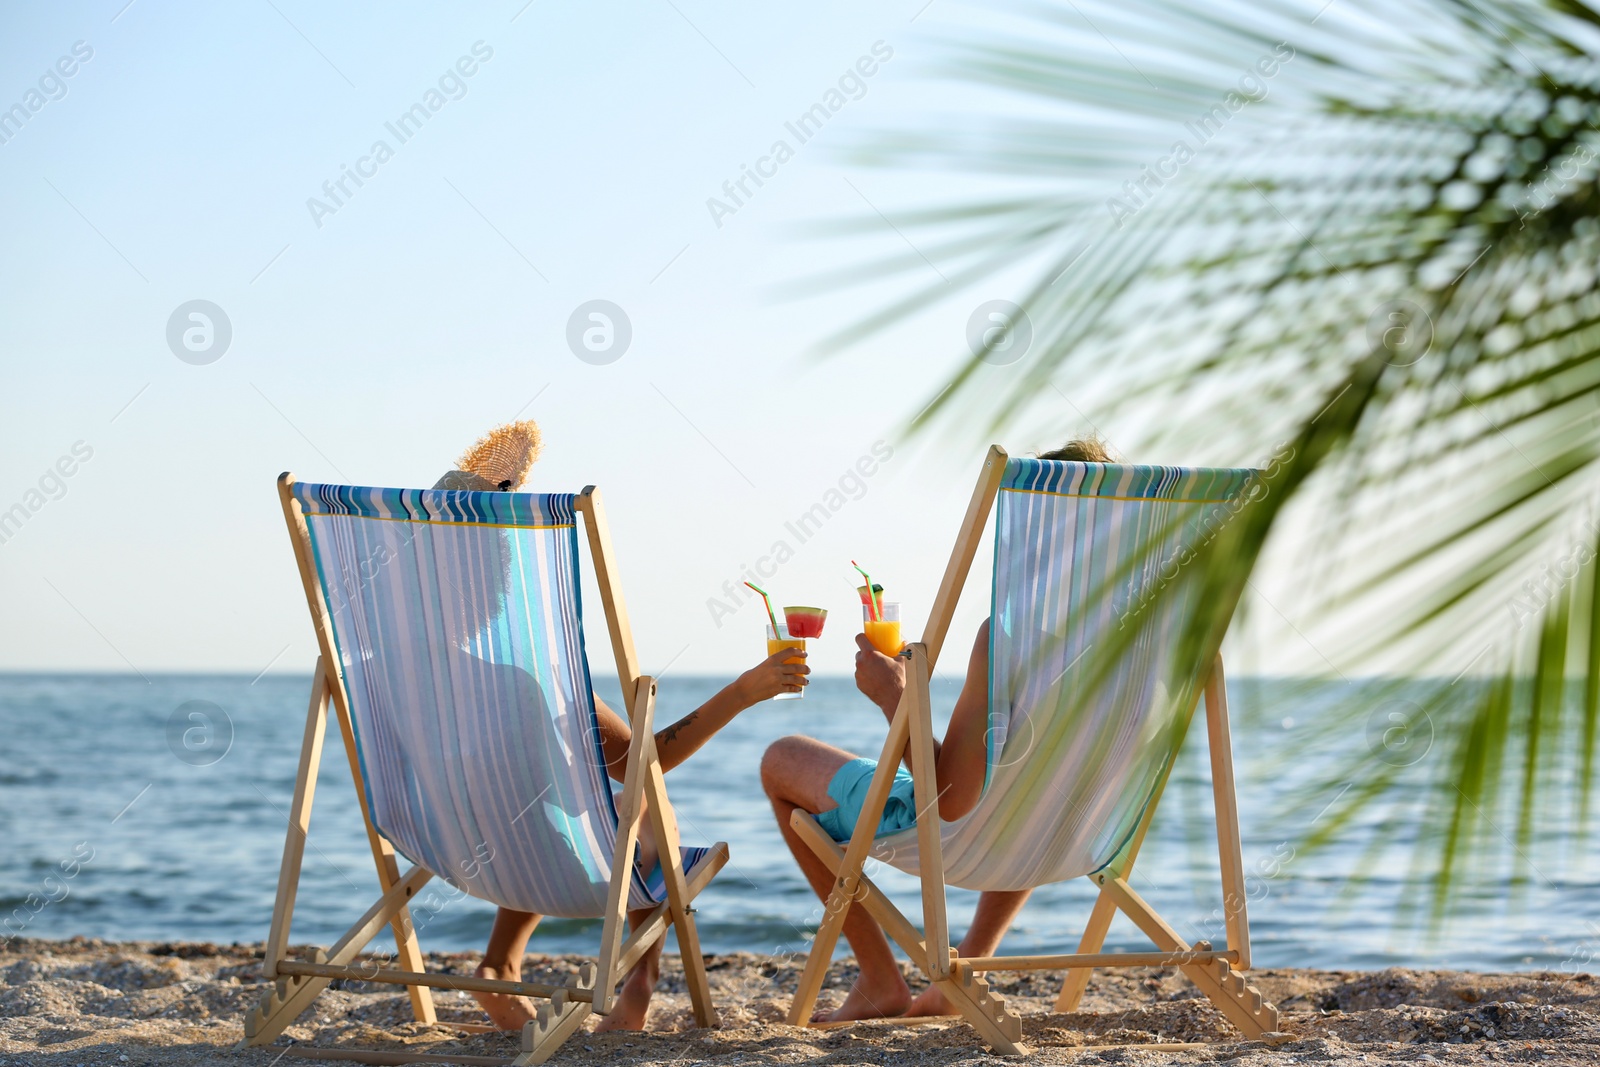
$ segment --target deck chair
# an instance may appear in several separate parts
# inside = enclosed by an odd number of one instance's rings
[[[536,997],[537,1018],[524,1028],[518,1064],[541,1063],[592,1014],[610,1011],[617,983],[670,926],[675,930],[698,1025],[717,1023],[690,903],[728,860],[728,845],[680,849],[652,733],[655,681],[640,675],[598,489],[563,495],[389,489],[298,483],[286,472],[277,484],[321,654],[316,667],[263,971],[275,985],[245,1020],[245,1045],[267,1045],[292,1023],[334,978],[407,986],[415,1019],[435,1023],[431,987]],[[432,877],[496,905],[550,916],[604,919],[597,960],[563,985],[499,981],[425,971],[410,905]],[[378,899],[331,949],[293,960],[287,948],[330,703],[344,742],[382,892]],[[613,797],[602,751],[580,613],[576,515],[582,513],[633,735],[620,800]],[[652,820],[661,862],[646,878],[634,862],[643,816]],[[395,935],[397,951],[356,965],[354,960],[387,925]],[[651,908],[650,918],[623,941],[626,912]],[[381,1063],[423,1059],[384,1052]],[[402,876],[397,855],[414,864]]]
[[[1178,966],[1236,1027],[1252,1039],[1275,1034],[1279,1015],[1241,977],[1251,964],[1245,893],[1218,633],[1208,647],[1184,656],[1179,634],[1195,613],[1194,587],[1178,566],[1246,500],[1257,480],[1256,471],[1136,466],[1016,459],[994,446],[987,456],[921,642],[907,646],[908,679],[852,839],[841,849],[805,811],[795,811],[790,824],[836,877],[789,1014],[791,1025],[807,1025],[849,906],[861,904],[991,1047],[1003,1054],[1021,1054],[1021,1019],[990,991],[983,974],[995,970],[1069,969],[1056,1009],[1074,1011],[1093,967]],[[1222,877],[1227,949],[1187,942],[1128,883],[1132,868],[1202,689],[1205,699]],[[997,511],[990,642],[988,768],[985,788],[974,811],[948,824],[938,819],[929,680],[992,507]],[[977,890],[1021,890],[1086,875],[1100,890],[1076,954],[958,958],[951,947],[946,912],[946,884]],[[874,838],[896,769],[909,743],[918,815],[916,828]],[[919,932],[864,872],[870,858],[920,876],[924,926]],[[1103,953],[1104,937],[1119,909],[1156,945],[1153,952]],[[1088,656],[1097,641],[1119,649],[1113,657]]]

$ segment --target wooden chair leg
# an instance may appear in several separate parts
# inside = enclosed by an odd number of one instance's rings
[[[368,810],[364,778],[351,721],[343,692],[332,686],[332,702],[341,730],[381,892],[387,893],[401,882],[397,856],[391,843],[379,833]],[[419,972],[427,969],[407,905],[394,914],[390,924],[396,944],[396,958],[402,969]],[[419,1023],[430,1024],[437,1021],[431,990],[425,986],[410,986],[408,992],[414,1017]]]
[[[908,683],[911,758],[916,808],[916,827],[923,913],[923,927],[929,978],[936,981],[950,977],[950,942],[946,906],[947,901],[942,854],[941,826],[929,687],[930,677],[926,646],[919,642],[910,645],[911,655]]]
[[[521,1053],[510,1062],[518,1067],[545,1063],[567,1039],[578,1030],[593,1012],[591,1003],[568,998],[566,989],[557,990],[548,1000],[535,1000],[535,1018],[523,1026],[521,1037]],[[567,979],[566,987],[591,993],[596,989],[597,969],[594,964],[586,962],[580,966],[579,976]]]
[[[842,883],[838,879],[825,904],[821,921],[813,938],[812,945],[786,1020],[790,1026],[805,1026],[809,1021],[832,958],[848,908],[853,905],[853,899]]]
[[[988,991],[987,984],[980,978],[968,972],[964,981],[953,976],[934,983],[995,1051],[1001,1056],[1022,1056],[1030,1050],[1021,1043],[1021,1018],[1006,1009],[1004,998]]]
[[[1211,676],[1204,690],[1208,747],[1212,772],[1214,811],[1216,820],[1227,946],[1238,953],[1238,970],[1249,970],[1251,958],[1247,908],[1247,896],[1231,748],[1231,737],[1222,656],[1216,656]]]
[[[715,1027],[718,1022],[684,873],[677,829],[652,736],[645,766],[648,816],[656,836],[658,854],[674,927],[697,1025],[701,1027]]]
[[[259,1005],[247,1013],[244,1023],[245,1045],[263,1045],[272,1041],[308,1008],[330,979],[300,976],[278,978]],[[405,908],[407,901],[433,876],[425,868],[414,867],[393,887],[375,902],[365,915],[336,942],[328,954],[318,950],[312,962],[343,966],[349,964],[394,917]]]
[[[1004,998],[990,991],[985,979],[969,970],[961,969],[953,951],[946,949],[949,977],[932,980],[993,1048],[1003,1055],[1020,1055],[1027,1051],[1021,1044],[1021,1018],[1007,1009]],[[920,932],[868,877],[861,875],[858,881],[857,900],[918,968],[928,975],[928,947]],[[838,878],[847,860],[846,855],[808,813],[796,811],[791,822],[798,835]]]
[[[270,980],[277,978],[277,964],[284,956],[287,949],[317,780],[326,733],[327,711],[330,697],[324,661],[319,656],[315,669],[294,794],[291,806],[274,909],[263,961],[262,976]]]
[[[805,1026],[808,1022],[850,907],[858,897],[858,890],[875,835],[894,782],[895,775],[910,735],[911,706],[914,699],[908,690],[901,698],[879,758],[878,764],[841,864],[837,867],[834,887],[825,903],[823,915],[787,1018],[790,1025]],[[806,815],[797,808],[793,816]]]
[[[862,875],[858,882],[857,900],[882,927],[887,935],[907,954],[914,966],[926,970],[925,947],[921,934],[868,877]],[[791,825],[801,838],[838,879],[847,856],[808,812],[796,811],[791,818]]]
[[[402,906],[389,923],[396,945],[396,960],[403,969],[420,972],[427,968],[408,906]],[[386,893],[401,883],[396,855],[386,839],[377,838],[381,845],[374,844],[373,851],[380,886]],[[414,1019],[419,1023],[431,1024],[437,1021],[431,990],[424,986],[412,986],[407,989]]]
[[[645,765],[653,753],[653,710],[656,687],[653,679],[643,675],[637,681],[630,712],[632,733],[626,762],[622,797],[617,805],[618,828],[613,856],[612,878],[602,932],[602,943],[598,961],[598,982],[593,1010],[601,1015],[610,1011],[616,983],[621,976],[617,963],[623,951],[623,935],[628,907],[635,848],[644,814],[646,783]]]
[[[1224,1016],[1249,1038],[1262,1039],[1278,1031],[1279,1009],[1265,1001],[1259,992],[1247,984],[1243,975],[1233,969],[1225,958],[1183,965],[1179,968],[1212,1002]],[[1117,905],[1161,951],[1188,951],[1190,947],[1163,918],[1120,877],[1106,877],[1103,885],[1111,894]]]
[[[1092,953],[1101,951],[1116,909],[1115,900],[1102,888],[1093,907],[1077,951],[1081,953]],[[1075,968],[1069,970],[1061,991],[1054,1005],[1054,1012],[1069,1013],[1077,1010],[1093,972],[1091,968]]]

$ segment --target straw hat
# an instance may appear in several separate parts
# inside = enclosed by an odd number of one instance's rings
[[[457,468],[446,473],[432,487],[436,490],[513,491],[520,489],[541,451],[542,439],[538,424],[530,419],[498,426],[478,441],[457,460]]]

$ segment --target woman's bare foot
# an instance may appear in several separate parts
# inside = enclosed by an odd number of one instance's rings
[[[879,982],[869,981],[865,974],[858,977],[841,1006],[830,1012],[817,1012],[812,1019],[812,1023],[834,1023],[868,1019],[897,1017],[905,1013],[912,1002],[910,991],[897,969],[891,981]]]
[[[473,995],[495,1026],[502,1030],[521,1030],[523,1026],[534,1018],[532,1006],[527,998],[508,994],[499,994],[474,991]],[[521,981],[520,970],[492,966],[486,962],[476,968],[475,975],[480,978],[505,981]]]
[[[907,1017],[919,1017],[942,1016],[956,1014],[955,1009],[937,986],[931,986],[913,1000],[910,1006],[903,1014]]]
[[[658,976],[647,972],[654,969],[641,965],[632,972],[624,983],[608,1014],[601,1017],[593,1032],[598,1033],[622,1030],[633,1031],[644,1030],[649,1008]]]

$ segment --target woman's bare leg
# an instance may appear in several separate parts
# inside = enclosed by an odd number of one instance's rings
[[[476,972],[479,977],[513,981],[521,981],[521,965],[528,940],[541,919],[539,915],[502,908],[498,911],[485,957]],[[621,1029],[637,1030],[643,1028],[652,994],[659,977],[660,959],[665,939],[662,935],[629,974],[611,1012],[594,1028],[596,1032]],[[517,1030],[534,1017],[532,1005],[526,997],[475,992],[474,996],[498,1028],[505,1030]],[[639,842],[641,871],[652,872],[659,861],[656,838],[647,813],[642,820]],[[630,926],[636,928],[647,919],[654,909],[641,909],[629,913]]]
[[[970,927],[958,948],[958,954],[963,957],[990,956],[995,954],[1004,936],[1030,894],[1030,890],[1016,891],[985,891],[981,895]],[[953,1014],[955,1009],[939,989],[931,986],[914,1000],[905,1014],[909,1016],[929,1016]]]
[[[661,957],[667,936],[665,930],[629,973],[612,1004],[611,1010],[597,1022],[594,1033],[622,1030],[638,1031],[645,1028],[650,1003],[659,978]],[[641,909],[629,913],[630,928],[636,929],[653,914],[653,909]]]
[[[529,938],[541,919],[540,915],[501,908],[497,912],[490,940],[483,960],[476,970],[477,977],[507,981],[520,981],[522,961]],[[508,994],[494,994],[474,991],[473,995],[495,1026],[503,1030],[518,1030],[534,1017],[532,1005],[527,998]]]
[[[763,785],[771,801],[781,834],[819,899],[826,902],[833,889],[835,877],[790,826],[790,815],[797,807],[813,814],[838,807],[826,790],[837,770],[856,756],[806,736],[790,736],[773,743],[766,751],[761,767]],[[889,944],[880,926],[860,904],[850,905],[842,929],[856,957],[860,972],[845,1001],[836,1011],[816,1013],[813,1022],[832,1022],[902,1015],[912,999]]]
[[[652,997],[659,978],[660,961],[666,938],[664,931],[629,973],[608,1014],[600,1019],[594,1029],[595,1033],[617,1030],[644,1030]],[[656,836],[646,808],[642,819],[639,840],[639,869],[649,875],[659,863],[659,851]],[[629,912],[629,928],[636,929],[647,920],[654,910],[647,908]]]

